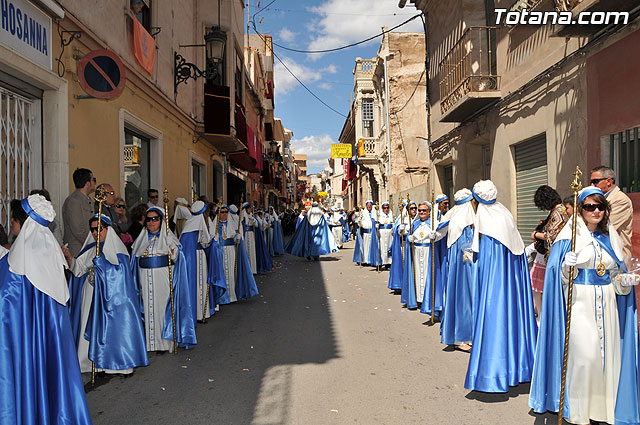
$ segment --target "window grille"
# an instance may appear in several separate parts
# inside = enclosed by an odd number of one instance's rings
[[[363,137],[374,137],[374,106],[373,99],[363,99],[362,104],[362,109],[363,131]]]
[[[610,162],[609,166],[613,169],[616,175],[616,183],[624,193],[640,192],[640,131],[640,127],[636,127],[609,135],[610,149]]]

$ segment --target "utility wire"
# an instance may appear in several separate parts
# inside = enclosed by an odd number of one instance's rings
[[[267,9],[270,6],[278,0],[273,0],[265,6],[260,9],[255,13],[253,15],[253,22],[255,22],[255,17],[263,11]]]
[[[330,49],[318,50],[304,50],[296,49],[281,45],[272,41],[272,44],[284,50],[290,51],[298,53],[312,54],[327,53],[342,50],[353,47],[358,45],[363,44],[394,30],[404,25],[421,16],[422,15],[418,14],[391,28],[387,30],[366,39],[353,43],[335,48]],[[262,34],[258,30],[256,26],[255,21],[252,21],[254,31],[262,36]]]
[[[400,109],[393,111],[393,113],[398,113],[405,109],[405,108],[409,103],[416,92],[418,87],[419,87],[422,79],[425,74],[425,71],[423,70],[418,81],[415,86],[412,93],[409,97],[406,102]]]
[[[273,55],[294,78],[300,85],[304,88],[315,98],[322,104],[329,109],[342,117],[347,118],[347,116],[342,113],[329,105],[317,95],[296,76],[291,70],[277,54],[272,50]],[[266,38],[260,33],[256,31],[256,33],[260,36],[262,40],[266,43]],[[255,22],[253,22],[254,26],[255,29]]]

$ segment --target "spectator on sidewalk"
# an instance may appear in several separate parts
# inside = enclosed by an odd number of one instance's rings
[[[148,193],[148,200],[147,207],[149,208],[154,207],[158,207],[162,209],[163,209],[162,205],[159,201],[159,193],[157,189],[149,189],[147,193]]]
[[[69,250],[74,257],[79,253],[86,237],[89,232],[89,220],[94,214],[93,206],[93,201],[88,195],[94,192],[96,180],[91,171],[84,168],[77,168],[73,174],[73,179],[76,190],[65,199],[62,210],[64,229],[63,243],[68,243]]]
[[[623,254],[625,258],[623,260],[631,258],[632,247],[631,242],[632,235],[633,207],[630,198],[620,190],[615,181],[615,172],[610,168],[602,165],[594,168],[591,171],[590,181],[591,185],[600,188],[611,207],[611,213],[609,219],[618,233],[624,245]]]

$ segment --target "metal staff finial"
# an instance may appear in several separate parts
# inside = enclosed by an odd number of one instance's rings
[[[558,425],[562,425],[564,408],[566,384],[566,380],[568,356],[569,337],[571,321],[572,301],[572,297],[574,281],[574,274],[575,266],[571,266],[569,272],[569,280],[566,307],[566,317],[564,347],[562,369],[561,384],[560,399],[558,415]],[[582,188],[582,184],[580,178],[583,174],[577,165],[576,170],[573,174],[574,178],[570,186],[573,193],[573,203],[574,207],[573,211],[572,224],[571,252],[575,251],[577,222],[578,204],[577,206],[578,193]]]
[[[178,348],[177,346],[176,325],[174,303],[173,276],[171,253],[170,247],[167,254],[168,258],[169,286],[170,290],[171,310],[173,332],[173,354],[177,355]],[[169,201],[168,190],[166,187],[163,192],[163,198],[165,213],[165,217],[166,233],[168,236],[170,232],[169,221]]]

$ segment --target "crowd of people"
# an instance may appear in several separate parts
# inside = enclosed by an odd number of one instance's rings
[[[45,189],[36,191],[25,199],[12,201],[10,207],[11,234],[0,248],[0,310],[4,319],[0,325],[0,423],[91,423],[84,392],[82,373],[91,374],[91,381],[102,374],[130,375],[137,367],[149,365],[148,352],[174,352],[179,348],[189,349],[197,344],[196,326],[220,311],[222,306],[259,295],[254,276],[273,270],[272,257],[284,254],[284,239],[280,215],[272,206],[266,211],[255,211],[248,202],[240,206],[210,203],[202,198],[189,205],[184,198],[176,198],[171,218],[155,189],[148,190],[148,202],[128,209],[109,183],[96,185],[96,179],[89,169],[78,169],[72,174],[76,189],[65,201],[62,208],[63,233]]]
[[[470,354],[464,387],[469,390],[501,394],[522,383],[531,382],[529,404],[535,413],[559,412],[568,290],[570,276],[574,286],[572,304],[573,317],[570,328],[563,416],[572,424],[589,424],[594,421],[612,424],[640,424],[640,366],[638,362],[638,319],[633,288],[640,280],[640,270],[630,270],[633,208],[630,199],[615,185],[615,175],[609,167],[599,166],[591,171],[590,184],[579,192],[575,206],[573,196],[562,199],[556,190],[546,185],[537,188],[533,202],[548,215],[532,233],[530,244],[526,247],[510,211],[497,200],[497,189],[491,181],[479,181],[470,189],[456,191],[452,209],[447,195],[439,195],[434,203],[402,200],[394,217],[388,202],[379,210],[368,200],[364,209],[347,214],[341,225],[345,236],[350,231],[355,239],[353,263],[389,269],[388,288],[398,294],[406,307],[428,315],[432,322],[439,322],[441,343]],[[573,228],[576,234],[575,247],[571,244]]]

